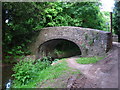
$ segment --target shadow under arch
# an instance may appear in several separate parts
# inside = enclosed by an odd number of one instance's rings
[[[38,51],[37,52],[36,59],[38,59],[42,58],[46,56],[49,56],[53,58],[63,58],[70,57],[78,55],[82,55],[81,49],[74,41],[66,39],[58,38],[54,39],[51,39],[46,41],[39,45]]]

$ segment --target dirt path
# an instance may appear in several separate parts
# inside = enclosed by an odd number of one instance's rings
[[[74,81],[71,87],[72,89],[72,87],[81,88],[118,88],[118,53],[120,50],[120,44],[116,43],[113,43],[113,47],[111,51],[110,51],[105,59],[98,62],[99,63],[93,64],[89,64],[85,65],[79,64],[75,61],[78,57],[72,57],[66,60],[69,66],[70,67],[80,70],[83,74],[85,79],[81,80],[81,77],[75,80]],[[81,86],[80,84],[83,83],[85,84]]]
[[[77,58],[80,58],[78,57],[77,57],[73,57],[69,58],[66,60],[68,64],[68,66],[73,68],[76,69],[80,70],[81,72],[87,75],[88,75],[88,72],[92,65],[93,67],[93,64],[85,64],[87,65],[83,64],[85,65],[81,64],[78,64],[76,61]]]

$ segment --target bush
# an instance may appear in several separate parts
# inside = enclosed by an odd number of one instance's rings
[[[50,66],[50,63],[47,61],[42,61],[39,59],[35,61],[31,59],[27,60],[29,59],[25,59],[20,61],[13,67],[14,74],[12,76],[16,79],[14,80],[18,82],[22,85],[23,85],[27,84],[30,80],[33,80],[37,75],[39,70],[40,71],[44,69],[46,69],[46,67]]]

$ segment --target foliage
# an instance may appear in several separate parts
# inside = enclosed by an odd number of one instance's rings
[[[115,32],[118,36],[118,40],[120,43],[120,1],[115,3],[114,12],[113,22],[114,20],[113,24],[113,27]]]
[[[35,8],[34,3],[30,3],[30,2],[25,3],[15,2],[16,3],[11,2],[7,3],[8,2],[4,2],[2,6],[2,11],[3,19],[2,17],[3,31],[3,35],[2,33],[3,37],[3,54],[12,56],[17,55],[23,55],[28,54],[30,53],[26,51],[28,51],[28,47],[26,47],[31,41],[31,36],[35,35],[34,34],[33,30],[39,26],[41,26],[39,22],[40,20],[40,16],[39,18],[40,12],[40,11],[36,6]]]
[[[2,6],[2,11],[3,19],[2,17],[3,31],[3,54],[5,56],[26,55],[30,53],[28,49],[29,48],[28,45],[33,42],[32,41],[31,38],[38,33],[39,29],[46,27],[61,26],[72,26],[85,27],[99,29],[104,30],[106,26],[105,25],[104,19],[102,14],[100,11],[100,7],[99,9],[100,3],[98,2],[21,2],[4,2]]]
[[[73,7],[68,10],[69,11],[70,9],[71,13],[71,15],[74,19],[75,18],[73,22],[74,22],[73,25],[76,26],[80,26],[90,28],[98,29],[102,30],[104,27],[104,22],[102,17],[102,13],[100,11],[100,7],[99,9],[100,3],[98,2],[91,2],[93,3],[87,2],[80,2],[82,3],[76,2],[78,3],[75,3],[71,6]]]
[[[15,79],[17,82],[18,80],[21,85],[24,84],[24,85],[28,83],[29,81],[34,79],[38,74],[38,71],[40,71],[44,69],[49,66],[50,66],[50,63],[47,61],[43,61],[43,62],[39,60],[35,60],[37,61],[35,63],[34,60],[30,59],[32,60],[26,59],[22,60],[21,60],[16,64],[15,65],[13,68],[14,74],[12,75]]]
[[[106,11],[102,11],[102,12],[104,19],[104,23],[105,21],[104,25],[105,24],[104,30],[110,32],[110,12]],[[114,33],[114,32],[113,31],[113,33]]]
[[[46,62],[51,64],[54,60],[52,57],[48,56],[44,57],[41,59],[41,61]]]
[[[87,64],[96,63],[98,61],[103,59],[105,57],[100,57],[97,56],[93,57],[82,57],[76,60],[77,62],[78,63],[83,64]]]
[[[51,80],[59,77],[65,73],[65,72],[69,72],[73,74],[77,74],[81,72],[77,71],[71,71],[71,68],[68,67],[66,62],[64,60],[66,59],[61,59],[64,61],[53,66],[50,66],[45,69],[39,70],[36,72],[39,74],[36,75],[33,73],[32,72],[33,76],[35,76],[35,78],[31,80],[25,85],[21,85],[19,81],[18,80],[14,80],[13,88],[36,88],[36,87],[41,85],[43,83],[47,81],[45,80]]]

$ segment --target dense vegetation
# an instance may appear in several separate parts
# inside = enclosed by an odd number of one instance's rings
[[[19,83],[20,85],[24,85],[31,81],[32,80],[37,76],[38,76],[38,71],[43,71],[41,70],[45,69],[50,66],[50,60],[49,62],[48,58],[44,58],[43,61],[39,60],[35,60],[37,61],[30,59],[22,59],[18,62],[20,63],[15,64],[14,68],[13,69],[13,70],[15,74],[13,74],[13,75],[15,79],[15,81],[18,81],[13,83]]]
[[[67,66],[67,64],[64,60],[66,59],[62,59],[62,62],[53,66],[50,66],[49,60],[48,62],[47,59],[43,59],[46,60],[41,62],[39,59],[34,65],[34,60],[29,60],[26,59],[22,60],[14,66],[13,71],[14,69],[15,74],[12,75],[15,77],[15,81],[14,79],[12,87],[15,88],[31,88],[36,87],[40,86],[39,87],[45,82],[48,80],[56,79],[57,78],[62,75],[67,73],[68,71],[70,75],[71,74],[80,73],[80,72],[76,70],[77,71],[72,70],[74,71],[71,71],[71,68]]]
[[[120,43],[120,1],[115,3],[114,14],[114,19],[113,17],[114,23],[113,24],[114,26],[113,27],[115,32],[118,36],[118,40]]]
[[[28,45],[32,42],[31,38],[35,35],[38,30],[45,27],[62,26],[72,26],[85,27],[103,30],[106,30],[107,27],[105,23],[105,20],[102,13],[100,11],[100,7],[99,9],[100,3],[98,2],[71,2],[73,3],[67,2],[21,2],[10,2],[12,3],[4,2],[2,6],[2,12],[3,18],[2,17],[3,30],[3,59],[4,57],[4,56],[9,59],[11,56],[22,55],[26,55],[30,54],[30,51],[27,49],[30,48],[26,45]]]

